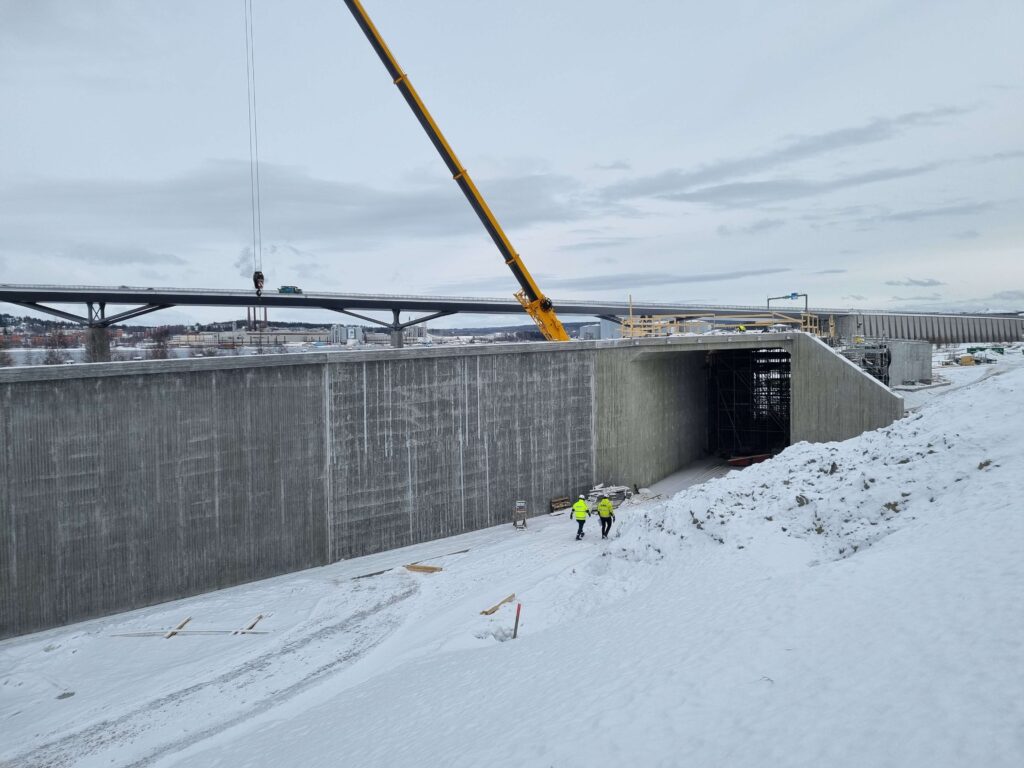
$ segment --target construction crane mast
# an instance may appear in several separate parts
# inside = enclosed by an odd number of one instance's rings
[[[406,75],[401,69],[360,2],[356,0],[345,0],[346,4],[410,107],[501,254],[506,264],[510,268],[522,288],[515,295],[548,340],[565,341],[569,338],[550,301],[541,291],[466,170],[461,164]]]

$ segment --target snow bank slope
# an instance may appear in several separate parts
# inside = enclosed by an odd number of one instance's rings
[[[942,398],[887,430],[840,444],[795,446],[774,460],[659,503],[620,510],[618,536],[606,547],[565,537],[564,551],[577,553],[571,570],[557,553],[524,598],[525,615],[630,585],[617,602],[590,601],[591,611],[525,627],[519,640],[470,649],[437,643],[435,648],[332,694],[327,688],[158,763],[162,765],[559,766],[681,765],[778,766],[1017,766],[1024,763],[1024,519],[1018,501],[1024,445],[1024,370],[1013,370]]]

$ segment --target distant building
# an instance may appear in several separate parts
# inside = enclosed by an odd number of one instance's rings
[[[621,337],[621,328],[620,324],[608,320],[602,319],[599,324],[600,332],[599,338],[604,339],[613,339]]]
[[[333,325],[330,330],[330,344],[337,345],[355,346],[365,343],[364,329],[360,326],[350,325]]]

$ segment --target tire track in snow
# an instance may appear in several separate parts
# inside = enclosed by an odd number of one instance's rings
[[[106,763],[134,768],[150,765],[160,758],[190,746],[273,708],[358,660],[388,637],[402,623],[396,607],[420,590],[413,582],[395,593],[337,622],[323,626],[262,654],[216,677],[186,687],[148,702],[119,717],[97,723],[15,757],[1,764],[13,768],[42,766],[53,767],[76,765],[88,757],[98,762],[101,752],[108,750],[120,751],[150,731],[163,728],[179,733],[177,712],[195,705],[204,693],[233,696],[235,701],[240,690],[266,681],[268,674],[290,663],[301,664],[308,658],[302,654],[314,644],[342,635],[352,642],[350,647],[342,653],[304,673],[301,678],[281,688],[262,692],[258,700],[210,726],[163,743],[141,758],[136,751],[118,762],[115,751]]]

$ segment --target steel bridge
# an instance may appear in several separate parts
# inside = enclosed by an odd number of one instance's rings
[[[456,314],[522,314],[522,305],[516,299],[314,292],[290,293],[266,292],[258,298],[253,291],[181,288],[26,285],[0,284],[0,302],[5,302],[90,327],[103,328],[172,307],[189,306],[304,309],[325,309],[391,330],[393,343],[400,346],[402,331],[409,326]],[[938,313],[803,307],[788,311],[815,315],[825,324],[830,318],[843,336],[868,335],[874,337],[930,340],[934,343],[1009,342],[1024,340],[1024,317],[1014,314],[972,314]],[[587,316],[618,322],[629,316],[735,317],[736,321],[766,316],[765,306],[733,305],[700,305],[691,303],[554,300],[558,315]],[[391,321],[370,317],[365,312],[390,312]],[[84,307],[84,313],[79,314],[53,305]],[[418,316],[401,321],[400,313],[414,313]]]

